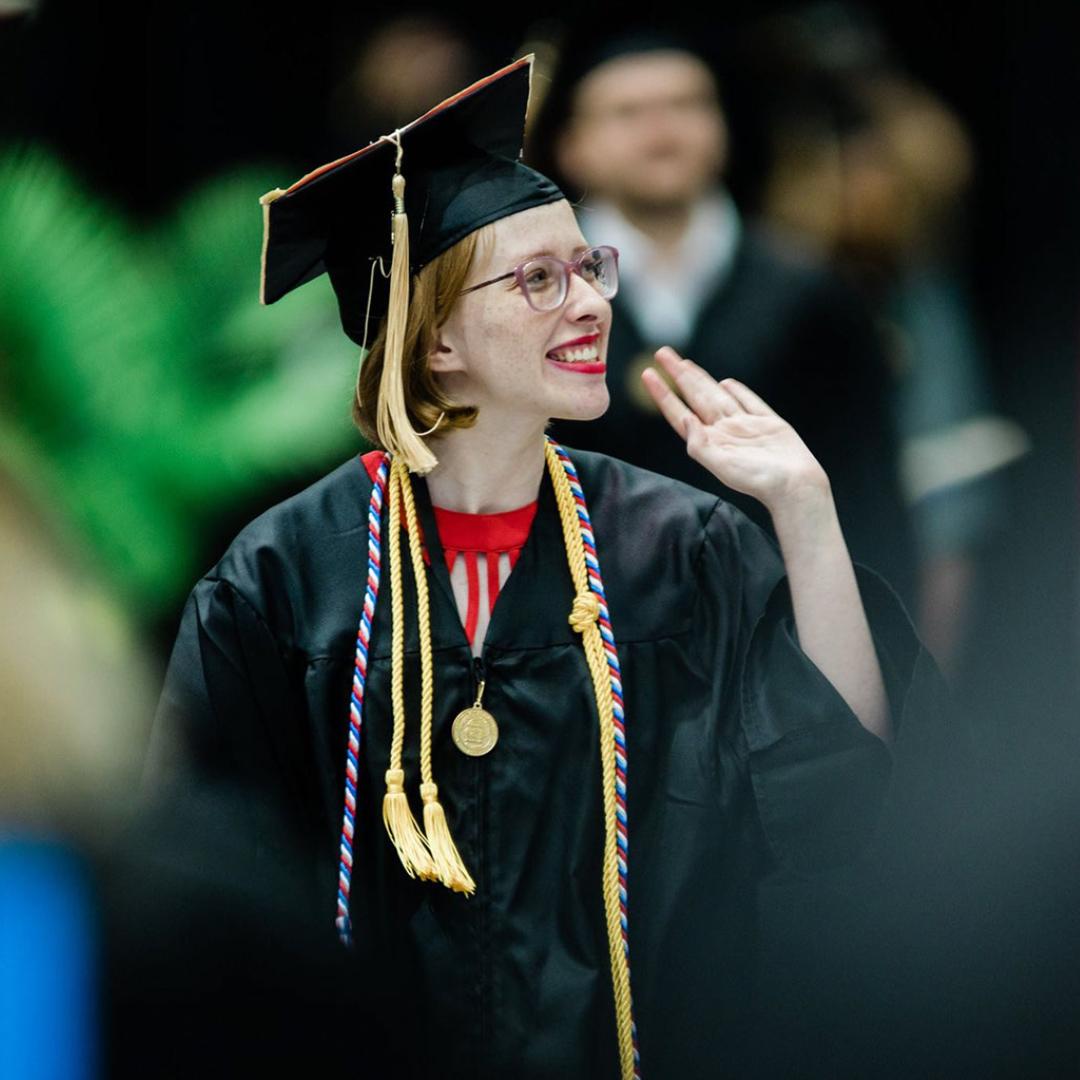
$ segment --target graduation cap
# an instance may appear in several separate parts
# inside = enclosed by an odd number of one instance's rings
[[[385,448],[402,456],[412,471],[428,472],[436,460],[407,420],[401,372],[402,350],[411,276],[470,233],[501,218],[564,198],[562,191],[550,180],[521,161],[533,58],[530,54],[455,94],[414,121],[355,152],[312,171],[287,189],[276,189],[261,197],[264,213],[261,301],[268,305],[326,271],[337,296],[344,331],[359,345],[366,345],[369,316],[387,316],[386,360],[380,385],[378,435]]]

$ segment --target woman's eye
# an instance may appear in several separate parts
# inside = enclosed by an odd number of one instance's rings
[[[546,268],[539,267],[528,271],[525,275],[525,281],[528,288],[532,289],[544,287],[549,283],[551,276]]]

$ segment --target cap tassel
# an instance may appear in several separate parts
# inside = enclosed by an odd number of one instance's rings
[[[270,211],[270,205],[285,194],[285,189],[275,188],[260,197],[259,202],[262,208],[263,220],[263,233],[260,262],[260,303],[266,305],[267,259],[271,230]]]
[[[404,382],[404,348],[409,307],[410,277],[409,227],[404,199],[405,179],[400,171],[402,151],[399,132],[391,140],[397,143],[398,150],[392,186],[395,206],[392,227],[393,254],[391,263],[389,304],[387,313],[384,364],[381,372],[376,421],[377,435],[383,446],[412,471],[424,475],[436,466],[437,459],[412,426],[406,405]]]
[[[402,591],[400,528],[400,498],[403,472],[407,480],[408,474],[403,463],[395,458],[392,463],[389,481],[388,531],[389,535],[392,623],[392,651],[391,690],[393,726],[389,767],[385,775],[387,787],[383,802],[383,822],[405,870],[412,877],[432,880],[435,876],[435,868],[427,842],[413,814],[405,792],[402,762],[405,730],[404,685],[404,601]]]
[[[417,589],[419,637],[421,661],[421,733],[420,760],[424,829],[436,876],[445,886],[457,892],[472,894],[476,887],[452,838],[444,810],[438,800],[438,788],[434,781],[432,765],[432,723],[434,692],[433,660],[431,642],[429,598],[426,573],[419,541],[419,530],[410,477],[403,463],[395,462],[398,467],[411,557]]]

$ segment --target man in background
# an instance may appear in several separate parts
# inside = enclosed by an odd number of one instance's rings
[[[579,221],[587,239],[614,245],[620,251],[620,283],[608,352],[608,380],[613,403],[604,418],[586,425],[563,424],[559,436],[572,446],[603,451],[701,487],[710,485],[767,528],[767,516],[743,497],[710,481],[682,450],[640,384],[640,374],[660,345],[669,343],[717,377],[734,376],[754,389],[797,429],[829,475],[845,535],[854,558],[878,569],[910,602],[914,563],[898,480],[896,448],[889,405],[890,377],[875,329],[856,296],[812,259],[786,248],[743,218],[722,181],[728,154],[728,129],[713,72],[703,58],[680,41],[652,36],[626,38],[564,54],[532,136],[532,156],[582,197]]]

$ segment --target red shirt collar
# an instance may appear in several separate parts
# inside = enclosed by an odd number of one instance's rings
[[[520,548],[525,544],[537,510],[537,500],[517,509],[491,514],[472,514],[433,507],[439,538],[444,549],[457,551],[504,552]],[[373,481],[384,456],[383,451],[376,450],[363,455],[361,460]]]

